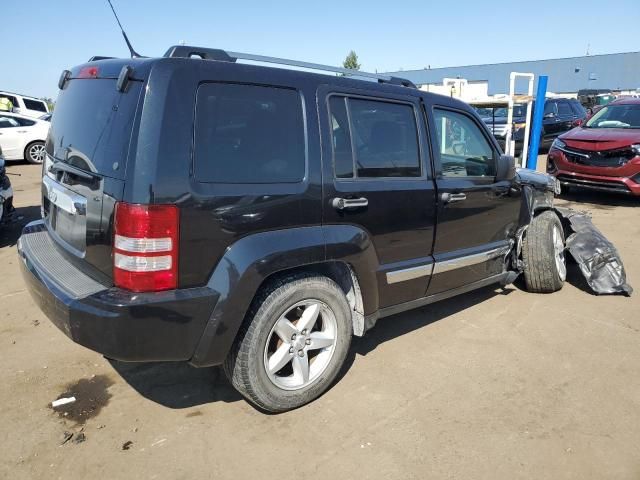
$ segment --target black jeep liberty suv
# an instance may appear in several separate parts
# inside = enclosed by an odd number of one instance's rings
[[[311,73],[286,67],[311,64],[179,45],[160,58],[115,59],[99,57],[61,74],[60,91],[46,147],[42,186],[42,220],[26,225],[18,246],[24,277],[36,302],[53,323],[75,342],[120,361],[187,361],[196,366],[223,365],[232,384],[252,403],[272,413],[298,407],[320,396],[337,377],[354,335],[362,336],[378,319],[489,285],[510,283],[522,272],[529,291],[550,292],[561,288],[565,278],[563,227],[552,206],[556,182],[547,175],[514,168],[513,158],[503,156],[490,131],[471,107],[454,99],[420,91],[407,80],[313,65],[332,74]],[[284,69],[240,62],[240,58],[285,64]]]

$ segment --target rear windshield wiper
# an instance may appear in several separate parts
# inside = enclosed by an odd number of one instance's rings
[[[102,177],[100,175],[89,172],[82,171],[66,163],[59,161],[54,163],[50,166],[48,171],[52,173],[62,172],[66,172],[88,180],[100,179]]]

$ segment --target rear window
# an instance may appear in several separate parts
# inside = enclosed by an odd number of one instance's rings
[[[69,81],[58,97],[47,143],[47,153],[60,161],[64,161],[84,170],[120,179],[124,178],[129,145],[138,101],[142,88],[142,82],[132,81],[124,93],[117,91],[115,79],[74,79]]]
[[[301,96],[297,91],[290,89],[248,85],[214,83],[201,85],[197,94],[194,157],[194,171],[196,179],[201,182],[230,183],[298,183],[305,177],[306,153],[304,122]]]
[[[26,108],[30,110],[39,111],[46,113],[47,111],[45,104],[41,101],[30,100],[25,98],[23,98],[24,103]]]

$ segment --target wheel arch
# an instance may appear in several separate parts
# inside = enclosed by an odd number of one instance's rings
[[[229,247],[211,275],[208,286],[220,295],[190,362],[197,366],[217,365],[223,362],[254,298],[264,285],[281,277],[306,272],[312,272],[327,276],[336,282],[344,292],[351,309],[354,335],[361,336],[365,332],[365,316],[378,310],[378,292],[376,276],[378,265],[373,245],[367,233],[358,227],[346,225],[334,225],[297,228],[258,233],[243,238]]]

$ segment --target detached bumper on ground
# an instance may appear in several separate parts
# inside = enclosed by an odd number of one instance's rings
[[[110,358],[126,361],[169,361],[190,360],[218,298],[217,293],[206,287],[176,290],[154,293],[135,293],[104,285],[89,277],[76,267],[58,250],[42,222],[34,222],[26,226],[18,243],[21,269],[31,295],[41,309],[56,326],[75,342]]]

